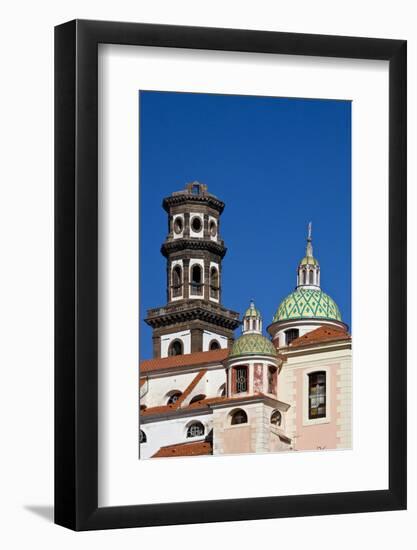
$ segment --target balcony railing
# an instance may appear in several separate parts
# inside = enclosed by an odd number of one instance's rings
[[[193,296],[202,296],[203,294],[203,286],[205,286],[201,283],[192,283],[194,282],[190,283],[190,294]]]
[[[219,287],[214,286],[210,286],[210,298],[212,298],[218,300],[219,298]]]
[[[181,297],[183,293],[182,288],[183,285],[182,284],[180,285],[172,285],[171,290],[172,288],[172,298]]]

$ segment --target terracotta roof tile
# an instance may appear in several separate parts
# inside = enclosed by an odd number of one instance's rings
[[[176,403],[172,404],[152,407],[147,407],[147,408],[140,411],[140,415],[143,416],[147,416],[171,411],[175,411],[177,408]]]
[[[247,396],[242,396],[226,397],[228,396],[207,398],[193,403],[185,407],[179,408],[177,407],[177,403],[173,404],[153,407],[142,410],[140,414],[144,416],[149,416],[157,414],[176,412],[180,410],[183,411],[208,408],[212,405],[223,403],[230,403],[239,402],[245,400],[250,401],[260,397],[262,398],[275,399],[265,394],[259,392],[255,394]]]
[[[181,408],[181,406],[184,401],[190,394],[199,382],[207,372],[207,370],[203,369],[198,373],[181,395],[176,402],[177,408]]]
[[[204,441],[198,441],[200,442],[187,443],[171,445],[160,448],[152,457],[153,458],[163,457],[182,456],[194,456],[209,455],[213,454],[212,449],[211,443]]]
[[[323,342],[342,340],[350,340],[351,338],[347,331],[335,328],[331,328],[326,326],[322,326],[302,336],[295,339],[290,343],[289,347],[301,347],[301,346]]]
[[[145,360],[140,363],[140,370],[141,374],[147,372],[189,366],[196,366],[207,363],[222,362],[229,354],[229,349],[219,349],[205,352],[197,352],[189,354],[173,356],[164,358],[158,358]]]

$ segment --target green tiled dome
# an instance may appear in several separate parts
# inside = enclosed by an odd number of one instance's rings
[[[281,303],[273,319],[273,322],[295,319],[310,318],[334,319],[341,322],[341,315],[338,307],[331,297],[320,290],[316,290],[303,288],[299,288],[286,297]]]
[[[274,346],[270,340],[260,334],[248,333],[250,334],[244,334],[237,339],[234,343],[229,357],[234,357],[244,355],[262,355],[275,356],[277,353]]]

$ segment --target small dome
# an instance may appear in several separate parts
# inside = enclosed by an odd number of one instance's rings
[[[304,288],[301,287],[286,297],[281,303],[276,313],[273,318],[273,322],[296,319],[301,319],[305,318],[312,319],[318,318],[342,321],[340,312],[337,305],[330,296],[320,290]]]
[[[299,265],[311,265],[318,266],[319,264],[317,259],[312,256],[306,256],[301,260]]]
[[[259,355],[276,356],[277,352],[271,341],[267,338],[260,334],[247,333],[249,334],[244,334],[237,339],[234,343],[229,357],[233,357],[247,355]]]
[[[261,314],[259,310],[255,307],[254,301],[252,300],[249,307],[246,311],[243,317],[261,318]]]

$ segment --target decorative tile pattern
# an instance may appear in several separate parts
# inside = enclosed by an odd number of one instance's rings
[[[320,290],[307,289],[299,288],[294,292],[287,296],[281,303],[273,319],[273,322],[292,319],[311,318],[319,318],[332,319],[341,321],[341,315],[338,307],[331,297]]]
[[[230,356],[233,357],[243,355],[264,355],[273,356],[277,355],[276,349],[270,340],[259,334],[244,334],[234,342]]]

